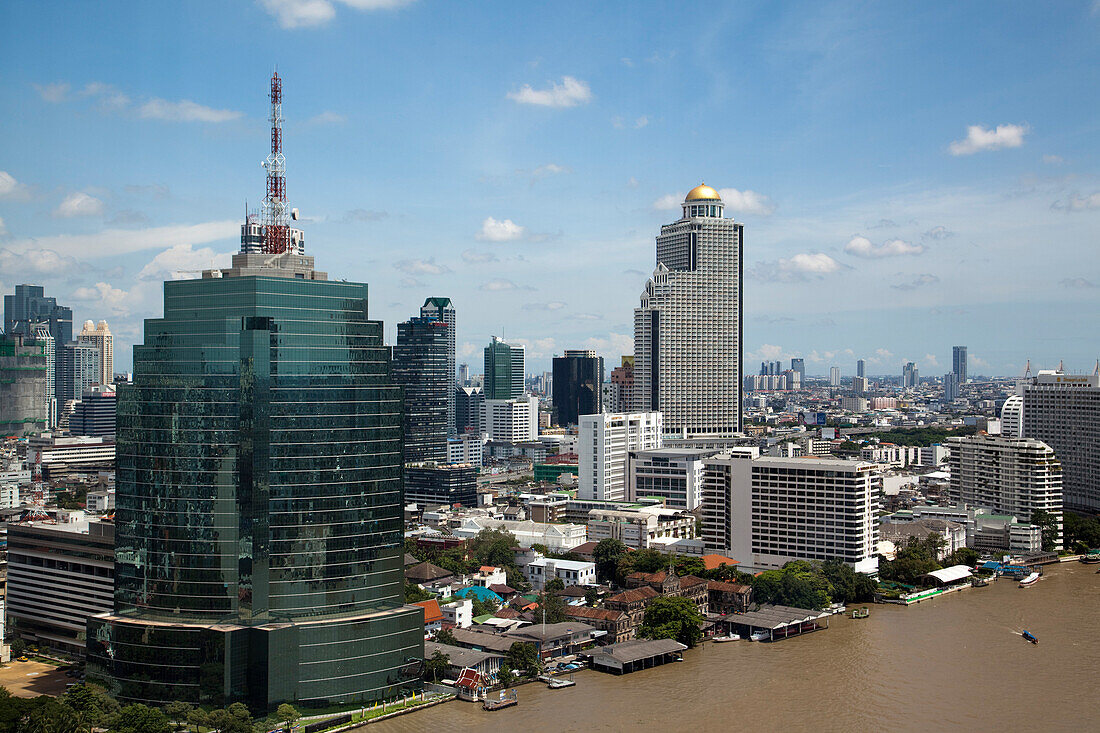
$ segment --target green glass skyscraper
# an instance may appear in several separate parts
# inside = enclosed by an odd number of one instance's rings
[[[90,619],[87,639],[90,676],[101,677],[120,700],[159,704],[173,699],[218,706],[241,700],[258,712],[284,701],[320,705],[378,700],[418,686],[423,650],[421,609],[403,605],[402,392],[393,380],[381,322],[368,320],[368,285],[328,280],[300,250],[274,255],[241,250],[229,269],[205,271],[201,279],[165,282],[163,318],[146,320],[143,344],[134,348],[134,383],[119,389],[116,512],[116,584],[114,612]]]
[[[484,350],[484,386],[485,399],[507,400],[523,396],[525,390],[524,377],[525,347],[509,345],[501,338],[493,336],[489,344]]]

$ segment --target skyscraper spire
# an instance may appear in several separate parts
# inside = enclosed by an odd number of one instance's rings
[[[269,155],[264,163],[267,173],[267,193],[263,203],[265,231],[264,236],[264,252],[270,254],[282,254],[290,248],[289,210],[286,193],[285,160],[282,148],[282,82],[276,70],[272,75],[270,87],[270,97],[271,147]]]

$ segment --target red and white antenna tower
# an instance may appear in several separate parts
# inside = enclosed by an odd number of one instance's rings
[[[288,251],[290,247],[289,209],[286,193],[285,160],[282,149],[282,82],[276,70],[271,77],[270,95],[271,151],[264,164],[267,171],[267,193],[263,202],[264,224],[264,252],[270,254],[282,254]]]

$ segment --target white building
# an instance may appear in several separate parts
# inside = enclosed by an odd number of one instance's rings
[[[1044,511],[1056,517],[1059,529],[1057,549],[1061,549],[1061,533],[1063,498],[1062,485],[1062,468],[1052,449],[1042,441],[1026,438],[980,435],[949,438],[951,475],[949,493],[952,500],[974,507],[986,507],[998,514],[1013,515],[1026,522],[1030,521],[1033,511]]]
[[[673,448],[659,448],[651,450],[629,451],[627,460],[626,481],[626,499],[632,502],[644,497],[659,497],[664,499],[666,506],[675,509],[691,511],[698,507],[701,501],[701,494],[704,458],[713,455],[713,451]]]
[[[1062,466],[1064,503],[1067,507],[1100,512],[1100,375],[1096,372],[1090,375],[1068,375],[1061,371],[1044,371],[1023,385],[1023,436],[1043,441],[1054,450]]]
[[[449,438],[447,443],[448,455],[447,463],[456,464],[469,464],[479,467],[483,466],[483,453],[487,439],[484,435],[476,433],[466,433],[455,437]]]
[[[474,537],[484,528],[507,531],[515,536],[518,544],[521,548],[529,548],[535,544],[545,545],[550,551],[563,553],[587,542],[587,533],[585,525],[539,523],[528,520],[518,521],[493,519],[482,517],[467,517],[462,521],[461,525],[453,530],[454,536],[466,539]]]
[[[546,584],[555,578],[560,578],[566,587],[577,585],[597,585],[595,564],[592,562],[563,560],[541,557],[529,563],[523,568],[526,578],[535,591],[543,590]]]
[[[704,481],[703,531],[708,551],[733,557],[745,568],[778,568],[788,561],[841,559],[860,572],[877,572],[878,510],[882,479],[880,466],[866,462],[812,457],[790,458],[763,456],[754,459],[743,453],[722,455],[707,459]]]
[[[538,435],[538,398],[530,395],[513,399],[503,400],[485,400],[483,408],[483,424],[490,441],[514,443],[537,441]]]
[[[868,399],[861,397],[842,397],[840,401],[840,406],[842,410],[858,413],[866,412],[868,409]]]
[[[633,409],[638,412],[663,412],[666,431],[689,435],[728,435],[741,430],[742,378],[742,331],[743,309],[741,286],[743,225],[723,217],[724,205],[716,189],[704,184],[691,190],[682,205],[682,218],[662,227],[656,242],[656,268],[646,285],[634,314]]]
[[[839,387],[841,384],[841,372],[839,367],[834,366],[830,368],[830,387]]]
[[[507,578],[505,569],[501,567],[489,566],[481,566],[479,571],[468,579],[469,584],[488,588],[493,585],[507,585]]]
[[[79,342],[91,344],[98,349],[99,357],[98,378],[97,382],[100,386],[114,384],[113,337],[105,320],[101,320],[96,324],[89,320],[84,323],[81,332],[78,337]],[[80,393],[76,396],[79,400]]]
[[[663,547],[678,540],[689,540],[695,537],[696,519],[691,513],[655,505],[646,506],[613,508],[595,508],[590,510],[587,529],[589,541],[598,542],[604,539],[616,539],[633,549],[641,549],[657,546]]]
[[[1003,436],[1011,438],[1017,438],[1022,437],[1023,421],[1023,397],[1020,395],[1011,395],[1006,400],[1002,406],[1000,415],[1002,427],[1001,432]]]
[[[453,602],[445,604],[441,604],[440,608],[443,615],[444,623],[457,628],[469,628],[472,624],[473,614],[472,600],[468,598],[461,598]]]
[[[941,444],[932,444],[934,445],[920,448],[919,457],[919,465],[924,466],[937,466],[947,462],[949,457],[950,451],[948,447]]]
[[[649,450],[661,447],[662,413],[647,412],[643,413],[607,413],[581,416],[578,431],[578,497],[583,499],[622,500],[626,498],[626,464],[629,451]]]

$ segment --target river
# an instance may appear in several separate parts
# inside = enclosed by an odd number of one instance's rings
[[[1097,566],[1073,563],[1045,567],[1045,577],[1033,587],[1022,589],[1008,579],[909,606],[872,605],[870,619],[832,616],[829,629],[774,643],[735,642],[687,650],[684,661],[622,676],[586,671],[577,675],[575,687],[552,691],[537,683],[519,687],[519,706],[496,712],[484,712],[479,705],[457,701],[369,726],[368,732],[449,730],[618,731],[654,724],[665,730],[908,731],[950,729],[1076,731],[1100,729],[1097,706],[1100,681],[1100,577]],[[1026,643],[1018,634],[1026,627],[1040,639],[1038,646]]]

